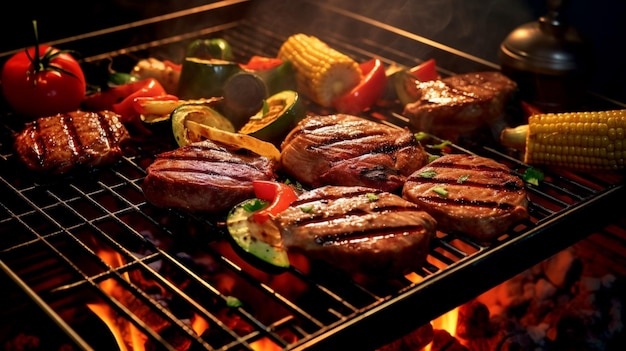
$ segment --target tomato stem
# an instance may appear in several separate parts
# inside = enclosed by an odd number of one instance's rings
[[[70,54],[75,52],[70,50],[55,50],[51,47],[49,47],[42,57],[40,54],[40,50],[37,25],[37,20],[32,20],[33,25],[35,40],[34,52],[35,54],[33,59],[28,51],[28,48],[24,49],[26,54],[33,66],[33,72],[26,72],[33,75],[48,70],[63,73],[78,79],[78,77],[73,73],[64,69],[61,67],[52,63],[52,60],[56,57],[64,53]],[[36,79],[32,84],[37,84]]]
[[[37,71],[41,70],[40,65],[40,59],[39,42],[38,33],[37,22],[38,21],[34,20],[32,22],[33,26],[35,41],[35,56],[34,60],[31,59],[35,68],[36,73]]]

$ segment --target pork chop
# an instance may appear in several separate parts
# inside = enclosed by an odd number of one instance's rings
[[[320,116],[310,116],[302,120],[287,136],[281,145],[281,160],[283,170],[303,184],[312,187],[318,187],[324,185],[365,186],[387,191],[393,191],[400,188],[408,175],[424,165],[428,159],[428,155],[412,133],[407,129],[396,128],[355,116],[343,114]]]
[[[430,243],[436,232],[436,221],[427,213],[418,209],[416,205],[394,194],[367,187],[326,186],[303,193],[287,210],[282,211],[273,219],[280,230],[283,244],[289,252],[300,252],[311,259],[324,261],[350,273],[359,273],[380,277],[396,276],[417,270],[425,263]]]
[[[228,210],[238,203],[254,196],[252,180],[274,180],[276,165],[274,160],[245,151],[234,151],[210,141],[206,140],[187,145],[174,150],[159,154],[155,160],[147,169],[147,174],[142,185],[143,191],[148,201],[156,206],[178,208],[194,212],[219,212]]]
[[[464,154],[449,154],[436,159],[423,168],[413,173],[407,180],[402,190],[402,196],[433,216],[437,221],[439,230],[464,234],[480,242],[488,242],[496,238],[516,223],[528,217],[528,203],[527,194],[522,179],[512,173],[508,167],[494,160],[479,156]]]
[[[97,167],[113,163],[122,157],[121,144],[129,139],[129,133],[121,122],[119,114],[109,111],[91,112],[81,111],[73,111],[52,116],[42,117],[28,123],[22,131],[15,138],[14,147],[20,160],[31,170],[53,174],[63,174],[78,166]]]

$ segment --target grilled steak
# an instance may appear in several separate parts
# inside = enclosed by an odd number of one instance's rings
[[[416,91],[417,100],[406,105],[404,109],[404,115],[410,119],[410,123],[419,131],[427,132],[448,140],[457,141],[461,136],[470,135],[481,128],[496,126],[498,122],[504,121],[503,113],[507,103],[517,88],[517,84],[507,77],[499,72],[480,72],[456,75],[433,81],[417,82]]]
[[[419,269],[424,264],[428,251],[430,241],[436,233],[436,221],[428,214],[418,209],[416,205],[403,199],[397,195],[371,188],[362,187],[325,186],[304,193],[287,209],[278,214],[274,220],[280,230],[284,245],[288,251],[301,253],[312,259],[325,261],[350,273],[362,273],[374,276],[395,276]]]
[[[508,229],[512,225],[528,216],[527,208],[528,200],[523,181],[518,177],[512,174],[509,168],[498,162],[484,157],[461,154],[451,154],[440,157],[408,177],[402,191],[403,197],[416,204],[423,210],[432,215],[437,221],[439,230],[450,232],[460,232],[480,242],[491,241]]]
[[[194,212],[218,212],[228,210],[238,203],[254,196],[252,180],[275,180],[275,162],[267,158],[242,151],[233,151],[207,140],[187,145],[177,149],[159,154],[155,160],[147,169],[147,174],[142,185],[143,191],[148,201],[158,207],[166,207],[179,208]]]
[[[21,160],[29,169],[57,174],[65,173],[78,165],[92,167],[96,167],[112,163],[122,157],[121,143],[130,138],[128,132],[122,124],[118,115],[110,111],[93,112],[75,111],[53,116],[39,118],[29,123],[25,127],[16,137],[14,146],[17,154]]]
[[[351,115],[340,114],[323,116],[310,116],[302,120],[287,136],[281,145],[281,157],[283,170],[303,184],[315,187],[326,185],[365,186],[387,191],[399,190],[407,176],[427,162],[428,156],[420,144],[409,130],[392,127]]]

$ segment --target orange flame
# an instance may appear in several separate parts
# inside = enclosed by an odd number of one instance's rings
[[[115,312],[106,302],[101,303],[87,304],[87,307],[92,311],[106,324],[113,335],[118,345],[120,351],[144,351],[145,347],[146,337],[129,322],[120,322]],[[96,253],[102,260],[114,268],[120,267],[124,263],[121,255],[116,252],[100,250]],[[99,284],[100,288],[109,295],[114,298],[119,300],[120,294],[123,290],[114,279],[107,279]],[[126,272],[123,279],[131,280]]]
[[[456,337],[456,329],[458,321],[458,316],[459,308],[457,307],[433,320],[431,322],[433,329],[446,330],[451,336]],[[413,283],[417,283],[423,281],[424,279],[423,277],[415,273],[408,273],[405,277]],[[431,351],[432,343],[427,345],[424,349],[424,351]]]

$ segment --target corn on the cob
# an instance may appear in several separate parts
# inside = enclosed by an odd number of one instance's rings
[[[357,62],[348,56],[332,48],[316,37],[299,33],[291,36],[283,43],[278,52],[278,58],[291,61],[296,71],[298,90],[315,102],[324,107],[330,107],[334,99],[357,85],[361,79],[361,71]]]
[[[524,161],[529,164],[541,164],[586,171],[603,170],[616,170],[625,168],[626,144],[626,110],[612,110],[608,111],[559,113],[538,114],[530,116],[526,125],[504,130],[501,135],[501,143],[506,146],[517,147],[524,151]]]

